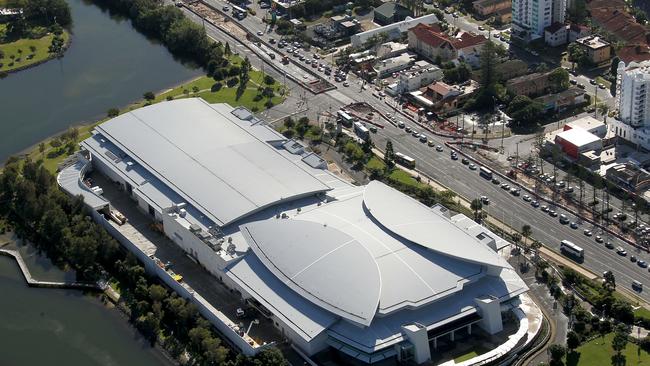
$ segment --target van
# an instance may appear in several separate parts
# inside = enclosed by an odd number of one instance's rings
[[[569,222],[569,221],[568,217],[564,214],[561,214],[559,218],[560,223],[565,224]]]
[[[632,288],[637,291],[639,291],[639,292],[643,290],[643,284],[636,280],[635,280],[633,281],[632,282]]]

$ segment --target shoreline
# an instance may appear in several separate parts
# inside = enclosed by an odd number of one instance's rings
[[[46,58],[37,62],[32,63],[15,68],[10,70],[4,71],[0,71],[0,79],[11,76],[13,74],[33,68],[34,68],[48,62],[63,56],[68,51],[72,44],[73,33],[69,30],[65,30],[68,34],[68,39],[66,42],[60,55],[55,55],[51,54]]]
[[[179,361],[173,358],[158,342],[153,346],[143,337],[135,326],[129,321],[129,317],[124,307],[118,302],[113,302],[110,297],[106,295],[105,291],[95,291],[79,288],[54,288],[60,291],[73,291],[81,293],[85,296],[90,297],[97,301],[97,305],[99,305],[109,312],[108,316],[113,316],[120,319],[120,326],[137,338],[136,342],[149,346],[148,352],[165,366],[176,366],[180,365]],[[2,257],[12,260],[16,266],[17,273],[26,280],[26,276],[19,262],[18,258],[6,255],[2,255]],[[42,290],[49,290],[53,288],[34,287],[26,283],[26,287],[31,290],[39,289]],[[0,243],[0,248],[7,246],[11,241]],[[41,253],[38,255],[49,260],[47,255]],[[31,272],[28,264],[24,263],[27,270]],[[22,254],[17,253],[19,257]],[[33,244],[25,244],[30,246]]]

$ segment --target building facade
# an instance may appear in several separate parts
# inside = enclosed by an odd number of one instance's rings
[[[512,0],[477,0],[472,3],[474,11],[478,16],[482,18],[486,18],[501,10],[510,9],[512,5]]]
[[[545,43],[552,47],[555,47],[563,45],[567,43],[568,35],[568,26],[562,23],[555,23],[545,29],[545,33],[544,37]]]
[[[474,67],[478,67],[480,63],[480,56],[483,45],[488,41],[484,36],[472,34],[468,32],[462,32],[455,36],[451,36],[442,31],[438,25],[431,25],[419,24],[408,31],[408,40],[409,48],[424,57],[435,62],[439,57],[442,62],[456,60],[465,62]]]
[[[512,0],[512,12],[513,34],[519,38],[526,40],[533,40],[544,37],[544,30],[554,22],[563,23],[565,20],[566,0]]]
[[[641,63],[633,62],[626,66],[624,62],[620,62],[617,71],[617,92],[616,101],[619,112],[619,119],[623,122],[633,127],[642,127],[650,125],[650,96],[648,93],[650,90],[650,61],[645,61]]]
[[[596,65],[602,64],[608,62],[611,58],[611,47],[610,43],[604,40],[601,36],[593,35],[582,38],[576,40],[576,44],[583,48],[587,56],[592,63]]]

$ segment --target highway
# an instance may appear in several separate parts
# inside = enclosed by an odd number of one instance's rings
[[[392,140],[395,151],[400,151],[415,158],[419,170],[460,195],[470,200],[483,195],[489,196],[491,203],[485,207],[489,214],[516,229],[520,229],[525,224],[532,226],[532,237],[549,247],[558,250],[561,240],[569,240],[585,249],[585,257],[584,266],[599,275],[606,270],[612,270],[620,287],[630,288],[631,281],[638,280],[646,286],[650,286],[650,273],[629,260],[629,256],[633,255],[648,262],[650,257],[647,253],[638,253],[630,246],[611,239],[615,246],[623,246],[629,253],[627,257],[622,257],[591,238],[583,235],[583,230],[591,227],[583,223],[575,230],[566,225],[561,225],[559,221],[538,209],[534,208],[520,197],[515,197],[478,175],[478,171],[470,170],[458,160],[451,161],[447,147],[441,154],[402,130],[386,122],[385,127],[371,137],[378,148],[383,149],[388,139]],[[350,74],[349,78],[350,86],[346,87],[339,83],[336,89],[316,96],[302,89],[300,85],[283,76],[267,65],[274,62],[279,63],[279,56],[275,61],[268,58],[261,59],[256,53],[240,45],[233,49],[248,57],[255,68],[262,69],[279,80],[284,80],[291,92],[285,103],[261,114],[271,121],[298,113],[303,113],[313,118],[321,111],[334,111],[352,102],[365,101],[384,113],[394,113],[385,101],[374,97],[370,86],[363,88],[362,82]],[[220,41],[235,44],[234,40],[213,26],[206,24],[206,30],[209,36]],[[261,27],[266,28],[260,19],[250,16],[242,22],[248,29],[255,32]],[[280,65],[283,69],[293,73],[297,77],[303,77],[306,72],[302,69]],[[444,145],[444,139],[428,134],[437,145]],[[639,294],[644,299],[650,302],[650,290]],[[414,129],[421,130],[405,118],[399,118]],[[201,19],[186,10],[190,17],[200,23]],[[208,0],[218,6],[227,3],[215,0]],[[567,214],[572,222],[577,220]],[[563,210],[556,210],[560,215]]]

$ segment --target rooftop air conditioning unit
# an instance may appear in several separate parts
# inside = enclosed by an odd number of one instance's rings
[[[182,217],[182,218],[186,216],[187,212],[184,208],[181,208],[179,211],[179,216]]]

